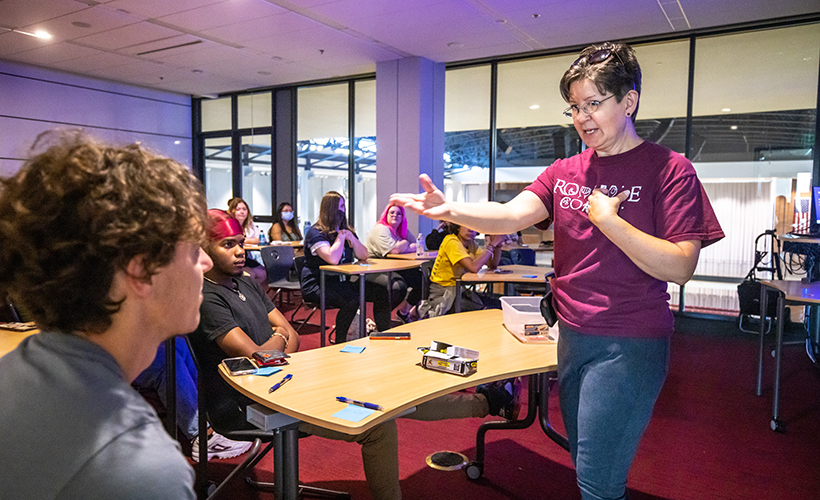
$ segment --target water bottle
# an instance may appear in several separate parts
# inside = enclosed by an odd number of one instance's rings
[[[421,232],[419,233],[416,239],[416,255],[417,257],[421,257],[424,253],[423,241]]]
[[[262,246],[267,244],[266,241],[266,237],[264,233],[265,232],[261,232],[259,236],[259,245]]]
[[[303,236],[306,236],[309,229],[310,229],[311,225],[312,224],[308,221],[305,221],[304,226]]]

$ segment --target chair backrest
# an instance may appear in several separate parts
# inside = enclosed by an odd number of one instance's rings
[[[510,250],[512,264],[517,265],[521,265],[536,266],[536,255],[534,250],[530,248],[515,248]]]
[[[294,263],[294,248],[290,246],[269,246],[261,247],[260,251],[267,275],[267,283],[273,283],[286,279],[290,270]]]

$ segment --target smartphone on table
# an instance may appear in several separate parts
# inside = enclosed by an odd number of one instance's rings
[[[233,376],[251,374],[255,373],[257,370],[257,366],[247,357],[235,357],[233,358],[229,358],[223,359],[222,363],[228,372]]]

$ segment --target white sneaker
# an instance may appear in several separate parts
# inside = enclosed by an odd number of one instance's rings
[[[252,447],[252,442],[246,441],[237,441],[231,440],[215,432],[208,437],[208,459],[222,459],[231,458],[245,453]],[[199,435],[192,444],[192,459],[197,462],[199,461]]]

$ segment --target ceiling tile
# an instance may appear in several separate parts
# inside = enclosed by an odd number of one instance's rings
[[[77,38],[76,41],[83,44],[107,50],[115,50],[155,41],[162,39],[182,35],[179,31],[156,25],[146,21],[99,33],[83,37]]]
[[[8,27],[16,28],[51,19],[74,12],[90,8],[86,5],[73,0],[3,0],[0,4],[0,25]]]
[[[133,13],[139,14],[147,18],[156,18],[205,6],[226,1],[227,0],[116,0],[105,3],[105,7],[116,10],[122,10]]]
[[[37,65],[48,65],[77,58],[99,54],[100,50],[76,45],[69,42],[61,42],[12,55],[12,59]]]
[[[203,31],[203,34],[239,43],[253,39],[268,37],[273,34],[280,35],[321,27],[322,25],[310,19],[293,12],[286,13],[229,25]]]
[[[191,10],[170,15],[159,18],[161,22],[179,26],[188,30],[199,31],[268,17],[287,12],[287,10],[262,0],[230,0],[232,1],[213,4]]]
[[[0,31],[0,56],[8,56],[12,54],[28,51],[57,43],[55,40],[46,40],[9,31],[4,32]]]
[[[139,21],[135,17],[101,8],[95,7],[45,21],[34,23],[28,26],[28,30],[41,29],[49,33],[58,41],[69,40],[102,32],[129,25]],[[82,27],[73,25],[72,23],[87,23],[90,27]]]

